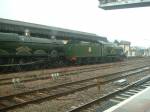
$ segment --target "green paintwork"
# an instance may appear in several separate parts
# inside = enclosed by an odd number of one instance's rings
[[[122,52],[122,48],[121,48],[117,46],[112,43],[104,42],[99,41],[99,43],[79,43],[81,42],[68,43],[65,48],[66,48],[65,53],[65,54],[68,59],[75,58],[85,58],[89,57],[104,58],[102,59],[109,57],[115,57],[120,56],[118,55]]]
[[[98,43],[71,43],[73,44],[68,44],[67,43],[66,48],[65,52],[66,50],[65,54],[67,58],[76,57],[98,57],[102,56],[102,44]]]
[[[112,43],[107,43],[109,42],[105,43],[107,42],[103,43],[104,45],[104,56],[116,56],[118,53],[118,49],[122,49],[121,48]]]
[[[62,41],[59,40],[45,39],[35,37],[21,36],[17,35],[19,34],[7,33],[0,33],[0,55],[8,55],[9,52],[9,55],[25,55],[23,56],[30,55],[48,55],[51,51],[52,50],[54,49],[58,51],[59,52],[63,52],[62,49],[63,45]]]
[[[66,59],[80,58],[85,59],[92,58],[89,60],[104,60],[110,58],[118,57],[122,52],[122,49],[118,47],[111,43],[105,42],[94,43],[78,41],[68,42],[65,46],[61,40],[47,39],[40,38],[34,37],[25,36],[21,36],[17,34],[9,33],[0,33],[0,57],[7,56],[12,57],[10,58],[17,56],[17,57],[34,56],[39,56],[51,58],[66,57]]]

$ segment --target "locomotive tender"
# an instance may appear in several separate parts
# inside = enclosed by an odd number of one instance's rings
[[[121,59],[124,58],[123,49],[111,43],[105,42],[100,41],[96,43],[90,42],[80,41],[74,40],[76,41],[68,41],[65,45],[63,41],[64,40],[48,39],[35,37],[27,36],[23,36],[13,33],[0,33],[0,65],[11,64],[19,64],[37,61],[40,60],[47,60],[52,64],[62,62],[66,64],[83,64],[96,63],[105,62],[116,61]]]

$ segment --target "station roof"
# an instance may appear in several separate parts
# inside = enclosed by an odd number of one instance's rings
[[[0,32],[8,32],[6,33],[10,32],[13,33],[24,34],[27,29],[30,32],[31,36],[37,36],[43,38],[51,38],[49,37],[54,36],[59,39],[74,39],[90,41],[95,41],[99,40],[103,41],[107,41],[107,38],[106,37],[102,37],[95,34],[89,33],[78,31],[72,30],[61,28],[49,26],[37,24],[24,22],[20,21],[9,20],[7,19],[0,18]]]
[[[143,7],[150,6],[150,0],[99,0],[100,2],[100,3],[99,7],[105,10],[109,10],[120,9],[128,8]]]

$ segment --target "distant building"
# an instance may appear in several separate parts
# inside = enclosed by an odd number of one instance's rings
[[[150,48],[146,48],[148,49],[145,49],[144,54],[144,56],[150,56]]]
[[[130,53],[131,48],[130,47],[131,43],[127,41],[120,41],[119,46],[123,48],[124,53],[128,56],[131,56],[131,51]]]
[[[131,47],[131,56],[148,56],[148,50],[140,47]]]
[[[114,43],[115,44],[123,48],[123,50],[127,57],[134,56],[150,56],[150,48],[145,49],[145,48],[140,47],[136,46],[132,47],[134,46],[131,47],[131,42],[127,41],[123,41],[123,40],[119,42],[118,40],[115,40]]]
[[[150,48],[148,48],[148,56],[150,56]]]

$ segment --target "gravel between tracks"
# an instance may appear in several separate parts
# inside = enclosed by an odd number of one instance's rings
[[[6,78],[11,76],[14,77],[18,77],[19,76],[24,77],[32,75],[38,75],[36,76],[41,75],[48,73],[56,72],[60,72],[60,71],[65,73],[66,71],[71,70],[75,70],[89,67],[102,66],[107,66],[113,64],[114,66],[114,64],[118,65],[123,63],[130,64],[134,62],[140,62],[141,60],[141,62],[145,60],[146,60],[150,61],[150,59],[148,58],[144,59],[140,60],[142,59],[133,60],[128,60],[121,62],[110,63],[100,64],[88,65],[78,66],[70,67],[66,67],[51,69],[37,70],[32,71],[28,71],[16,73],[2,74],[0,74],[0,78],[4,78],[5,77]]]
[[[64,112],[70,109],[85,103],[91,101],[91,100],[101,96],[104,94],[106,94],[111,91],[112,91],[119,87],[117,86],[116,86],[112,83],[108,83],[110,84],[103,85],[101,86],[101,90],[99,91],[98,87],[90,88],[90,89],[79,92],[77,92],[73,94],[66,96],[58,98],[54,100],[48,101],[43,102],[39,104],[30,104],[27,106],[13,110],[9,111],[10,112]],[[127,77],[128,82],[130,83],[134,81],[138,80],[150,73],[150,70],[143,73],[139,73],[138,75],[135,75]],[[85,111],[83,112],[97,112],[95,111],[96,105],[95,108],[92,108]]]
[[[57,79],[53,80],[51,78],[44,80],[38,80],[30,82],[27,82],[23,84],[23,87],[19,88],[14,88],[12,84],[10,85],[0,86],[0,90],[4,90],[2,91],[0,91],[0,94],[1,96],[11,94],[20,92],[29,90],[42,87],[54,86],[54,85],[63,83],[68,82],[76,81],[79,80],[92,77],[96,76],[100,75],[98,76],[106,74],[113,73],[120,71],[129,69],[135,67],[142,66],[146,64],[149,64],[150,60],[144,63],[140,63],[140,65],[136,64],[137,65],[132,64],[134,65],[124,66],[119,66],[119,65],[112,68],[104,69],[102,69],[90,72],[81,73],[69,76],[64,76]]]

